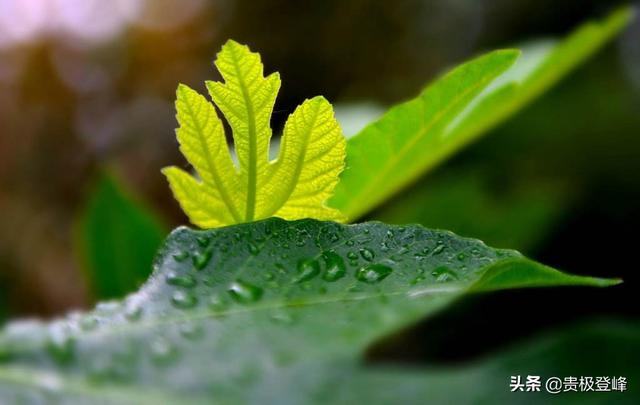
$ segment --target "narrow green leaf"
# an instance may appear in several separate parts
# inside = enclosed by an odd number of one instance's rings
[[[228,403],[259,402],[280,403],[323,402],[321,398],[331,398],[332,388],[321,384],[334,374],[331,364],[347,369],[360,365],[363,351],[375,340],[431,315],[467,292],[545,285],[609,286],[617,281],[567,275],[536,263],[513,251],[491,249],[478,240],[461,238],[449,232],[428,230],[419,226],[397,227],[374,222],[348,226],[335,223],[306,220],[290,222],[275,218],[264,221],[199,232],[180,227],[170,235],[156,260],[154,273],[140,291],[120,303],[104,303],[86,315],[75,313],[51,323],[28,322],[12,323],[0,336],[0,401],[10,402],[27,397],[37,402],[47,399],[73,403],[99,402],[126,403],[155,403],[160,395],[182,402]]]
[[[298,219],[308,217],[326,220],[343,220],[341,213],[324,203],[332,194],[340,173],[343,169],[346,143],[329,102],[321,96],[306,100],[289,116],[286,122],[279,155],[274,161],[269,160],[269,148],[271,135],[270,118],[280,85],[279,73],[273,73],[265,78],[260,55],[233,41],[228,41],[223,47],[215,62],[225,82],[207,82],[208,92],[231,126],[239,168],[234,167],[225,139],[223,126],[212,104],[195,91],[182,84],[178,88],[176,106],[180,127],[177,132],[180,149],[201,178],[197,179],[178,167],[163,168],[175,197],[192,222],[205,229],[275,216],[287,219]]]
[[[351,220],[355,220],[367,211],[380,203],[414,179],[433,164],[439,151],[449,147],[451,140],[444,137],[446,128],[484,88],[514,63],[519,53],[515,50],[495,51],[459,66],[423,91],[421,95],[411,101],[395,106],[379,119],[366,127],[357,135],[349,139],[347,147],[347,166],[330,204],[338,208]]]
[[[590,56],[627,24],[632,14],[631,8],[622,8],[601,22],[590,22],[579,28],[564,40],[558,43],[548,42],[534,44],[524,48],[522,57],[514,65],[515,51],[501,51],[488,54],[462,65],[427,87],[418,98],[397,106],[349,140],[347,147],[347,165],[330,205],[340,210],[352,221],[362,216],[433,167],[517,111],[551,86]]]
[[[100,299],[121,297],[136,290],[149,276],[153,258],[166,233],[165,229],[154,215],[140,203],[130,196],[113,176],[102,175],[90,197],[86,207],[79,220],[76,236],[76,249],[84,267],[85,273],[95,296]]]

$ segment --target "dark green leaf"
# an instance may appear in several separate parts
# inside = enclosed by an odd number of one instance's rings
[[[475,363],[451,368],[433,367],[423,370],[409,370],[391,366],[380,366],[368,369],[334,365],[330,377],[319,376],[327,390],[331,386],[331,403],[349,403],[456,404],[498,403],[514,404],[637,404],[640,397],[640,389],[637,384],[640,374],[636,359],[640,358],[640,326],[620,321],[601,321],[572,327],[565,330],[547,334]],[[627,382],[625,391],[595,392],[562,392],[554,395],[545,392],[544,382],[551,377],[574,377],[578,379],[583,376],[595,378],[602,377],[614,378],[625,377]],[[526,382],[527,375],[540,376],[543,384],[540,392],[511,392],[509,385],[511,376],[519,376]],[[349,384],[340,384],[347,379]]]
[[[159,221],[151,212],[127,193],[114,177],[103,174],[91,196],[80,220],[77,236],[77,250],[82,259],[89,282],[95,295],[100,299],[121,297],[135,290],[149,276],[153,258],[166,233]]]
[[[223,403],[256,402],[277,403],[324,402],[333,395],[332,384],[325,386],[334,374],[333,364],[345,370],[359,366],[364,349],[375,340],[436,312],[467,292],[531,286],[568,285],[608,286],[618,281],[568,275],[532,261],[513,251],[491,249],[478,240],[461,238],[447,231],[432,231],[418,226],[394,227],[377,222],[349,226],[312,220],[289,222],[274,218],[205,232],[179,228],[170,235],[156,261],[153,275],[139,291],[120,303],[104,303],[88,314],[73,314],[52,323],[24,322],[11,324],[0,336],[0,400],[4,402],[58,400],[68,403],[105,402],[125,403],[190,402]]]

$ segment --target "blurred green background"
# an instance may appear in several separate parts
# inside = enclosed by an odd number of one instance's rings
[[[284,80],[272,120],[276,134],[293,108],[307,97],[323,93],[334,105],[347,134],[352,134],[392,104],[413,96],[438,73],[478,53],[549,36],[560,37],[587,19],[601,17],[623,2],[587,0],[432,0],[367,1],[201,0],[0,0],[0,318],[27,316],[51,317],[73,308],[88,308],[99,297],[119,297],[129,291],[127,276],[141,283],[149,271],[155,249],[170,228],[187,222],[160,173],[160,167],[179,162],[186,167],[175,142],[174,93],[178,81],[204,91],[203,80],[218,77],[211,64],[216,52],[229,37],[247,44],[262,54],[268,72],[279,70]],[[640,317],[636,255],[640,180],[640,23],[637,17],[621,36],[542,98],[369,216],[390,223],[417,223],[483,239],[493,246],[515,248],[540,261],[573,273],[625,278],[624,285],[604,290],[564,289],[509,292],[467,299],[448,312],[373,349],[371,357],[452,362],[472,358],[534,333],[573,322],[606,317],[637,322]]]

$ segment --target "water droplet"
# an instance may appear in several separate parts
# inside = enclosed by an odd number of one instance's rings
[[[215,278],[211,277],[204,277],[202,280],[203,284],[204,284],[209,287],[212,287],[216,285],[217,283]]]
[[[410,285],[415,285],[425,280],[425,277],[423,276],[417,276],[417,277],[410,281]]]
[[[209,262],[212,256],[212,251],[210,250],[205,250],[204,252],[198,253],[193,256],[192,261],[194,266],[197,270],[201,270],[205,268]]]
[[[194,294],[181,290],[177,290],[172,294],[171,301],[174,306],[181,309],[185,309],[192,308],[197,305],[198,300]]]
[[[352,240],[348,240],[344,243],[348,246],[352,246],[356,243]]]
[[[333,243],[337,242],[339,239],[339,237],[337,233],[332,233],[329,237],[329,241]]]
[[[54,324],[51,328],[46,347],[46,349],[50,356],[59,364],[67,364],[73,359],[75,352],[75,339],[69,335],[69,333],[63,326]]]
[[[224,298],[217,295],[214,295],[210,297],[209,304],[209,308],[215,312],[218,312],[223,311],[228,307],[228,303]]]
[[[270,319],[276,323],[283,324],[292,324],[293,322],[293,318],[289,313],[282,311],[277,311],[279,312],[275,312],[270,315]]]
[[[376,283],[381,281],[388,276],[393,272],[393,268],[380,264],[371,264],[359,269],[356,273],[356,278],[360,281],[372,284]]]
[[[94,329],[98,324],[98,322],[96,318],[92,316],[88,315],[89,316],[85,316],[80,320],[79,324],[80,328],[84,331],[90,331]]]
[[[374,259],[375,255],[373,251],[367,248],[361,248],[359,252],[363,259],[368,260],[366,261],[371,261]]]
[[[249,243],[248,246],[249,253],[254,256],[258,254],[260,252],[260,248],[255,244],[253,243]]]
[[[174,346],[164,338],[156,338],[151,342],[150,347],[151,356],[154,363],[160,365],[165,365],[175,360],[177,356],[177,352]]]
[[[236,301],[243,304],[254,302],[259,300],[263,294],[263,290],[259,287],[238,279],[231,284],[227,290],[230,296]]]
[[[323,255],[323,260],[324,258],[326,268],[324,273],[322,277],[323,280],[331,282],[335,281],[345,276],[346,272],[344,261],[339,255],[333,252],[325,252]]]
[[[192,276],[188,275],[180,275],[172,271],[166,275],[166,283],[173,286],[177,286],[187,288],[193,288],[196,284],[196,280]]]
[[[136,321],[140,319],[142,315],[142,307],[138,305],[132,304],[126,306],[125,313],[125,318],[131,322]]]
[[[356,253],[352,252],[348,252],[347,254],[347,258],[352,261],[354,261],[358,259],[358,255]]]
[[[179,328],[180,334],[184,337],[190,340],[194,340],[200,338],[204,335],[204,331],[203,327],[199,324],[193,322],[189,322],[180,325]]]
[[[438,245],[433,249],[432,254],[433,255],[437,255],[443,252],[445,248],[445,245],[441,242],[443,241],[438,241]]]
[[[198,236],[196,239],[198,245],[204,248],[205,247],[210,243],[210,241],[209,237],[205,236]]]
[[[320,273],[320,265],[316,259],[300,260],[297,266],[298,273],[296,278],[293,282],[298,283],[310,280],[315,277]]]
[[[286,274],[287,272],[287,271],[284,265],[280,263],[275,263],[275,267],[278,269],[278,273],[282,275]]]
[[[466,257],[467,256],[463,253],[460,253],[457,255],[457,259],[460,261],[464,261]]]
[[[174,260],[178,262],[182,262],[188,258],[189,256],[189,252],[187,251],[183,251],[179,253],[173,255]]]
[[[96,306],[96,312],[100,313],[105,315],[112,314],[117,311],[120,307],[120,303],[116,301],[106,301],[104,302],[98,303]]]
[[[457,280],[458,278],[457,274],[452,270],[449,268],[445,266],[441,266],[433,270],[431,274],[435,279],[438,282],[443,282],[453,280]]]

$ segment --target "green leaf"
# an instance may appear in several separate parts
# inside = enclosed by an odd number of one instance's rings
[[[11,402],[27,398],[33,401],[136,403],[176,402],[234,403],[253,402],[281,403],[326,402],[333,394],[333,384],[325,385],[340,370],[361,367],[362,354],[372,342],[432,314],[466,293],[506,288],[558,285],[608,286],[619,281],[569,275],[534,262],[513,251],[491,249],[478,240],[461,238],[449,232],[428,230],[418,226],[396,227],[375,222],[349,226],[312,220],[288,221],[272,218],[263,221],[206,231],[178,228],[169,237],[156,260],[154,273],[142,288],[121,303],[104,303],[88,314],[74,313],[53,323],[25,322],[11,324],[0,336],[0,401]]]
[[[548,236],[560,217],[568,211],[572,197],[570,188],[560,186],[549,181],[533,180],[529,179],[525,184],[501,184],[498,192],[492,186],[491,177],[481,165],[474,165],[460,169],[442,168],[427,178],[423,179],[400,194],[394,199],[392,204],[386,204],[375,212],[375,217],[382,222],[396,224],[418,223],[433,228],[450,230],[456,233],[480,239],[496,247],[510,247],[526,253],[532,252]]]
[[[461,65],[426,88],[417,98],[392,108],[387,113],[349,140],[347,147],[347,165],[330,205],[340,210],[351,220],[361,217],[433,167],[517,111],[551,86],[591,55],[625,26],[632,14],[631,8],[622,8],[603,21],[587,23],[559,43],[548,42],[535,44],[524,48],[523,56],[514,64],[517,55],[515,51],[496,51]]]
[[[112,175],[101,175],[80,217],[76,231],[75,249],[84,267],[85,273],[95,297],[100,299],[121,297],[136,290],[149,276],[154,256],[166,233],[165,228],[149,209],[135,199]]]
[[[636,404],[640,394],[640,388],[635,384],[640,378],[640,372],[635,359],[640,358],[640,327],[637,323],[618,321],[594,321],[548,333],[520,343],[489,358],[455,367],[433,367],[415,370],[389,365],[380,365],[372,369],[333,364],[333,373],[316,374],[318,385],[332,386],[331,403],[349,404],[354,403],[450,404],[469,403],[548,404]],[[554,395],[545,392],[544,384],[549,377],[575,377],[579,380],[581,376],[618,378],[626,377],[626,391],[596,392],[562,392]],[[511,392],[509,385],[511,376],[520,376],[525,382],[528,375],[540,376],[542,383],[541,392]],[[346,379],[350,383],[342,384]]]
[[[181,84],[177,91],[176,109],[180,128],[176,131],[181,151],[197,172],[199,180],[178,167],[163,168],[175,197],[193,223],[205,229],[275,216],[287,219],[298,219],[308,217],[326,220],[343,220],[340,212],[325,205],[325,201],[331,196],[343,168],[346,143],[329,102],[320,96],[305,100],[289,117],[285,125],[278,157],[273,161],[269,160],[269,145],[271,136],[270,119],[280,82],[278,72],[264,77],[260,55],[233,41],[227,41],[215,62],[226,83],[207,82],[207,87],[212,98],[231,126],[239,168],[234,165],[226,144],[223,126],[212,104],[195,91]]]

